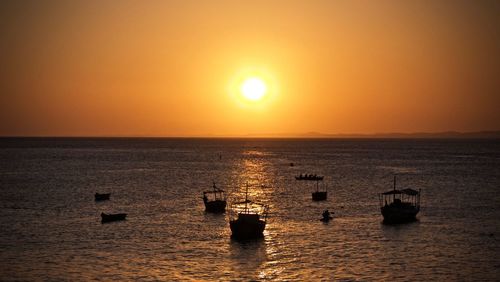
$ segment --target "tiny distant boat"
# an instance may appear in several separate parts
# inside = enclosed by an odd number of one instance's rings
[[[316,181],[322,181],[324,177],[325,176],[319,176],[315,174],[303,174],[305,175],[299,174],[301,175],[295,176],[296,181],[297,180],[301,180]]]
[[[413,189],[396,190],[396,175],[394,178],[394,185],[393,190],[382,193],[379,194],[379,200],[380,204],[381,212],[384,218],[384,223],[390,223],[388,224],[410,222],[416,220],[416,216],[420,209],[420,192]]]
[[[322,218],[319,220],[323,222],[328,222],[334,218],[332,217],[330,212],[327,210],[325,210],[322,214]]]
[[[322,201],[327,200],[327,198],[328,194],[326,185],[321,185],[321,189],[319,183],[323,178],[322,176],[320,181],[319,179],[317,180],[316,181],[316,191],[312,192],[312,200],[315,201]]]
[[[101,213],[101,223],[105,223],[110,222],[124,220],[126,219],[127,214],[125,213],[109,214]]]
[[[327,200],[327,191],[314,191],[316,192],[312,192],[312,200],[315,201],[322,201]]]
[[[209,191],[204,191],[203,194],[203,199],[205,207],[206,212],[217,213],[224,213],[227,205],[226,198],[224,190],[220,189],[216,187],[215,182],[213,185],[213,190]]]
[[[263,237],[263,233],[266,226],[268,211],[268,205],[252,201],[248,199],[248,183],[245,194],[245,200],[242,202],[234,203],[231,208],[232,218],[230,221],[230,228],[232,232],[232,237],[238,239],[251,239]]]
[[[320,221],[324,222],[328,222],[334,218],[330,216],[331,217],[325,218],[321,218]]]
[[[106,193],[102,194],[98,193],[95,193],[95,201],[100,201],[109,200],[110,198],[110,193]]]

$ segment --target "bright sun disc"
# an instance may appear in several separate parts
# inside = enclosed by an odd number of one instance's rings
[[[244,81],[241,87],[241,91],[243,95],[244,96],[248,99],[254,101],[260,100],[266,93],[267,89],[266,85],[261,79],[253,77],[254,78],[249,78]]]

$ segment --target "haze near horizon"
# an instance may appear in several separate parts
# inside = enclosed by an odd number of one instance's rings
[[[235,136],[257,134],[320,132],[330,134],[401,132],[422,132],[499,130],[500,80],[500,3],[495,1],[376,1],[118,1],[3,1],[0,6],[0,136]]]

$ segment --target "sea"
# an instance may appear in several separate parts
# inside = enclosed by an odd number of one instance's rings
[[[0,281],[362,281],[500,281],[500,140],[476,139],[265,139],[169,138],[0,138]],[[253,240],[239,240],[231,238],[228,213],[220,215],[205,213],[201,192],[211,189],[214,182],[227,193],[229,205],[242,199],[247,188],[251,199],[270,205],[264,238]],[[396,225],[383,224],[378,194],[392,189],[395,175],[397,189],[410,188],[421,191],[421,209],[416,222]],[[310,197],[317,184],[295,180],[294,176],[305,173],[325,176],[320,186],[328,190],[328,201],[314,202]],[[102,224],[99,216],[103,213],[127,213],[127,220]],[[112,194],[110,201],[94,202],[95,192]],[[319,220],[325,208],[335,217],[328,224]]]

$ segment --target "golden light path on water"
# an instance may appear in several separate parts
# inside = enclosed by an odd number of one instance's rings
[[[275,184],[272,180],[277,177],[273,171],[273,164],[266,160],[271,154],[260,150],[247,150],[242,153],[242,160],[237,172],[239,186],[238,193],[239,199],[244,200],[246,190],[248,189],[248,198],[253,201],[262,203],[268,205],[271,211],[268,217],[263,239],[248,243],[248,248],[238,249],[242,252],[248,252],[238,254],[244,257],[253,257],[257,259],[252,262],[256,271],[255,276],[262,280],[271,277],[278,277],[282,269],[278,260],[277,254],[278,250],[275,244],[275,238],[269,230],[276,229],[272,225],[278,224],[272,220],[272,211],[275,206],[272,200],[272,195],[275,190]],[[257,208],[253,211],[261,211],[261,209]],[[233,242],[233,244],[242,244],[239,242]]]

